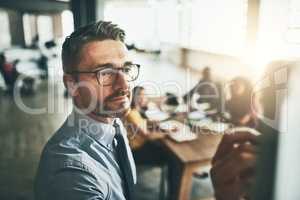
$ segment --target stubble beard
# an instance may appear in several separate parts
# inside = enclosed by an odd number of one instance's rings
[[[128,101],[121,103],[118,107],[120,108],[113,108],[110,106],[106,104],[108,103],[99,104],[93,113],[98,116],[100,117],[111,118],[121,118],[125,116],[130,110],[130,102],[128,99]]]

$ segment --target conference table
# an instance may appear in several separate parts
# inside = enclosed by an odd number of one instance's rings
[[[186,200],[190,199],[190,195],[192,186],[193,173],[201,171],[201,168],[206,169],[211,163],[213,157],[222,138],[222,134],[219,134],[215,132],[205,130],[194,125],[191,131],[197,134],[197,138],[190,141],[179,142],[174,140],[169,137],[160,137],[161,133],[157,132],[153,134],[153,138],[160,138],[156,140],[162,144],[168,156],[168,199],[173,200]],[[176,115],[174,115],[167,120],[175,120],[185,125],[189,124],[188,119],[189,111],[184,111],[182,112],[172,113]],[[157,105],[162,105],[164,98],[150,99]]]
[[[174,140],[169,137],[164,137],[159,139],[159,141],[162,145],[166,151],[169,159],[168,164],[168,198],[171,200],[188,200],[191,192],[192,184],[192,178],[194,173],[203,167],[204,168],[210,165],[211,160],[215,153],[220,142],[222,138],[222,134],[217,134],[203,130],[197,128],[197,138],[190,141],[178,142]],[[180,117],[179,121],[186,124],[184,117]]]
[[[161,141],[164,145],[171,156],[171,159],[168,171],[169,190],[168,195],[170,199],[174,200],[176,199],[181,200],[185,200],[189,199],[190,191],[191,193],[192,179],[193,175],[199,168],[208,166],[209,165],[219,143],[222,137],[215,135],[199,135],[197,139],[192,141],[179,143],[175,142],[167,137]]]

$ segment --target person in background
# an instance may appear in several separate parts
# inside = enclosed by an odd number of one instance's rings
[[[124,119],[128,133],[129,143],[132,150],[135,150],[139,148],[144,145],[147,136],[149,132],[148,133],[147,126],[147,120],[143,117],[142,112],[144,115],[144,111],[143,107],[147,106],[147,101],[144,92],[144,88],[139,86],[136,86],[133,90],[133,98],[131,104],[131,109],[127,116]]]
[[[4,79],[7,89],[8,93],[12,94],[13,92],[14,87],[17,79],[20,74],[18,72],[16,68],[14,63],[8,63],[4,54],[2,52],[0,55],[0,71]]]
[[[31,46],[30,44],[29,48],[34,49],[39,49],[39,45],[40,39],[39,41],[39,36],[37,33],[32,39]]]
[[[140,86],[136,86],[133,90],[133,96],[131,104],[131,109],[127,116],[123,120],[126,128],[128,132],[128,137],[130,146],[133,151],[133,155],[137,164],[158,164],[162,163],[165,159],[164,155],[163,150],[160,144],[157,140],[163,138],[164,134],[155,130],[159,130],[158,123],[150,121],[145,118],[145,113],[147,106],[148,100],[145,94],[145,89]]]
[[[255,115],[253,112],[252,101],[254,101],[254,97],[252,95],[253,88],[251,82],[247,79],[243,77],[237,77],[232,80],[230,84],[230,93],[231,97],[230,98],[226,103],[226,110],[229,112],[230,116],[230,122],[234,124],[236,126],[246,126],[254,128],[257,124]]]
[[[183,96],[183,99],[185,103],[191,104],[194,95],[196,94],[200,95],[198,99],[196,99],[196,103],[200,104],[201,103],[209,103],[212,109],[213,108],[218,108],[219,101],[220,97],[220,93],[219,86],[214,82],[213,81],[211,75],[211,70],[209,67],[205,67],[202,72],[202,79],[187,93]]]
[[[132,100],[131,104],[131,108],[133,108],[137,109],[140,114],[141,114],[142,118],[147,119],[147,118],[146,114],[145,114],[148,109],[148,102],[149,102],[147,97],[145,93],[145,89],[144,88],[140,86],[136,86],[133,90],[133,97],[136,98]]]
[[[267,82],[267,87],[263,88],[259,93],[259,101],[255,102],[261,105],[255,105],[257,116],[259,112],[259,116],[256,129],[262,134],[259,137],[247,131],[224,135],[220,144],[212,161],[211,176],[215,192],[215,196],[216,200],[231,200],[250,199],[257,200],[274,199],[274,186],[276,167],[278,140],[278,136],[280,125],[286,120],[282,112],[283,100],[290,100],[287,98],[278,98],[277,94],[277,90],[282,88],[282,84],[276,82],[276,75],[278,79],[278,71],[286,70],[287,74],[284,74],[282,79],[289,83],[290,72],[297,70],[299,75],[300,62],[295,62],[276,61],[270,64],[264,78]],[[296,93],[297,81],[294,81],[293,86],[288,86],[288,88],[294,88],[285,93],[292,97]],[[293,78],[297,77],[294,73]],[[289,130],[293,132],[298,130]],[[272,121],[274,123],[268,123]]]

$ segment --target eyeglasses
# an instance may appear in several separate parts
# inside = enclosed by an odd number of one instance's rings
[[[118,68],[110,67],[106,67],[93,71],[76,71],[68,72],[68,74],[79,74],[83,73],[88,74],[94,74],[96,77],[98,84],[104,86],[108,86],[114,84],[114,83],[117,79],[119,75],[118,71],[119,72],[120,71],[124,74],[125,78],[125,80],[129,82],[134,81],[138,78],[139,74],[140,65],[138,64],[128,64],[130,65],[126,65],[123,67]]]

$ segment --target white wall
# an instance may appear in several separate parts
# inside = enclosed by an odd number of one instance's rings
[[[248,55],[245,48],[244,55],[226,56],[229,55],[234,55],[229,52],[224,55],[221,54],[216,51],[211,51],[209,46],[200,48],[197,50],[189,49],[186,58],[186,66],[201,70],[204,66],[208,65],[212,67],[216,74],[223,76],[228,79],[238,75],[244,75],[253,80],[258,79],[263,72],[266,64],[273,60],[299,58],[300,54],[300,0],[260,0],[259,21],[259,27],[257,43],[254,53],[254,55]],[[165,56],[172,62],[177,64],[181,63],[182,55],[180,55],[180,46],[174,46],[169,50],[168,48],[169,56]],[[207,46],[216,34],[222,35],[222,31],[207,33],[207,29],[203,30],[205,34],[201,34],[201,27],[206,28],[199,24],[199,34],[198,32],[199,41],[206,40]],[[202,2],[203,9],[208,5]],[[224,43],[220,43],[221,47]],[[212,44],[213,46],[217,44]]]
[[[249,70],[246,65],[242,63],[239,59],[231,56],[229,56],[218,54],[211,53],[203,51],[195,50],[189,50],[187,56],[187,66],[190,67],[201,70],[202,69],[207,66],[210,66],[212,70],[215,75],[216,76],[226,80],[229,80],[236,76],[242,75],[246,76],[250,78],[251,77],[249,73]],[[253,75],[255,75],[255,72],[253,72]]]

